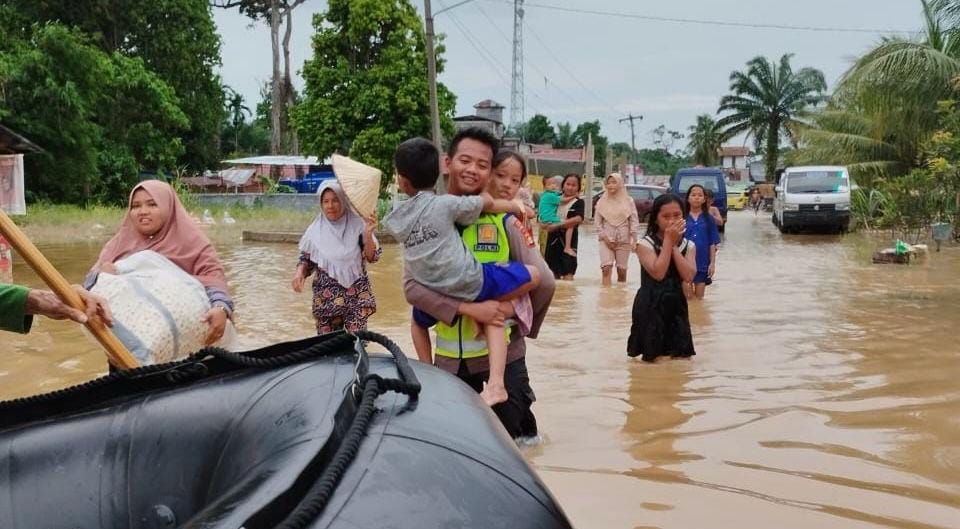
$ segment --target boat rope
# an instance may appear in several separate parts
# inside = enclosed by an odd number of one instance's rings
[[[66,388],[42,394],[24,397],[0,402],[0,413],[5,414],[28,410],[44,404],[71,402],[79,395],[105,391],[113,386],[124,385],[132,390],[138,387],[176,385],[206,376],[211,370],[211,359],[218,359],[229,366],[265,369],[285,366],[325,356],[352,353],[362,350],[361,340],[374,341],[384,346],[393,356],[403,381],[416,381],[405,356],[396,344],[383,335],[368,330],[352,334],[341,331],[309,339],[302,342],[321,340],[291,352],[284,352],[285,343],[259,350],[256,354],[231,352],[215,347],[204,348],[179,361],[168,363],[114,371],[102,377]],[[157,382],[160,376],[166,384]]]

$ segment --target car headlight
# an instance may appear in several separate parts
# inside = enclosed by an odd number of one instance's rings
[[[850,209],[850,204],[851,203],[848,202],[844,203],[837,203],[836,206],[836,210],[839,211],[849,211]]]
[[[783,205],[783,210],[786,211],[798,211],[799,209],[799,205],[797,204],[785,203]]]

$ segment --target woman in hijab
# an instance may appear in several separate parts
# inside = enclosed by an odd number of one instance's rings
[[[612,267],[616,265],[618,282],[626,282],[629,258],[639,238],[639,221],[634,201],[627,191],[622,178],[618,173],[612,173],[605,179],[605,192],[597,201],[595,216],[599,241],[599,251],[603,286],[611,285]]]
[[[374,234],[376,219],[363,219],[347,207],[347,201],[339,184],[332,180],[322,183],[318,191],[321,211],[305,232],[299,243],[301,254],[297,269],[292,281],[292,287],[295,292],[301,292],[305,279],[315,272],[312,311],[316,321],[317,334],[323,334],[342,329],[352,332],[366,329],[367,319],[376,312],[376,303],[366,270],[366,263],[377,262],[382,252]]]
[[[223,337],[228,321],[232,316],[234,306],[228,290],[224,269],[212,244],[186,211],[172,187],[162,181],[149,180],[136,185],[131,192],[128,205],[128,213],[124,218],[118,232],[103,248],[97,262],[88,274],[84,286],[90,288],[95,283],[100,272],[116,273],[115,262],[140,251],[151,250],[162,255],[177,266],[197,279],[204,287],[212,307],[202,318],[209,326],[204,342],[208,345],[216,343]]]

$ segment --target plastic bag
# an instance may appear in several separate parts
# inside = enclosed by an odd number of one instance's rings
[[[115,320],[112,330],[143,366],[180,359],[202,348],[209,325],[201,320],[211,306],[204,287],[198,280],[158,253],[146,249],[116,262],[117,274],[101,273],[91,291],[106,298]],[[228,321],[229,332],[233,328]],[[232,333],[226,332],[225,339]]]

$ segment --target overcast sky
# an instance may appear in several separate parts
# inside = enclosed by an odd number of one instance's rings
[[[730,71],[744,68],[745,62],[758,54],[777,59],[784,53],[794,53],[793,68],[808,66],[822,69],[831,88],[857,55],[867,50],[889,31],[918,31],[924,26],[918,0],[674,0],[527,0],[524,20],[525,118],[541,112],[553,122],[601,120],[601,132],[612,141],[630,142],[630,126],[617,120],[631,113],[645,118],[635,124],[637,148],[651,144],[650,130],[660,124],[685,133],[699,113],[715,113],[720,97],[728,92]],[[504,120],[509,121],[513,18],[513,0],[475,0],[435,16],[436,32],[446,34],[446,69],[438,78],[457,95],[457,115],[472,114],[474,103],[490,98],[506,106]],[[251,109],[259,99],[259,86],[270,77],[271,63],[269,26],[253,25],[235,11],[213,10],[222,39],[223,81],[246,96]],[[309,0],[295,10],[291,49],[293,64],[297,73],[311,54],[312,14],[324,12],[326,0]],[[814,31],[730,26],[725,23],[879,30],[866,32]],[[433,0],[434,13],[460,0]],[[645,19],[638,17],[686,19],[688,23]],[[602,11],[609,14],[562,11],[548,6],[574,10]],[[414,5],[422,11],[422,1],[414,0]],[[302,81],[298,74],[295,83],[301,89]]]

